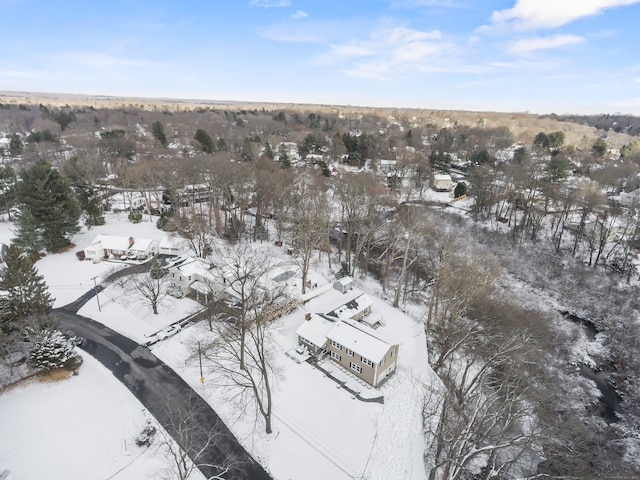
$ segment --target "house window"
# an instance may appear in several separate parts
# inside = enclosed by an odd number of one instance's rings
[[[394,357],[396,352],[395,349],[392,349],[390,354],[392,358],[393,357]]]
[[[361,373],[362,371],[362,367],[352,362],[350,364],[350,368],[358,373]]]
[[[341,344],[340,344],[337,342],[333,340],[331,341],[331,345],[339,350],[341,350]]]
[[[366,357],[361,357],[361,362],[371,367],[373,367],[373,362],[368,359],[364,358]]]
[[[384,357],[383,357],[379,364],[380,366],[384,365],[384,364],[386,360],[386,356]]]
[[[347,348],[346,347],[346,351],[347,355],[352,357],[354,356],[354,352],[351,350]]]
[[[333,351],[331,351],[331,357],[335,360],[339,362],[340,360],[341,362],[341,355],[340,355]]]

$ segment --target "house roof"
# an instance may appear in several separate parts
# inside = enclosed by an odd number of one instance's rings
[[[110,250],[117,250],[126,251],[129,247],[129,237],[116,236],[112,235],[100,234],[94,240],[89,247],[96,247],[100,246],[105,249]]]
[[[434,181],[452,181],[452,179],[450,175],[448,174],[434,174]]]
[[[180,248],[184,241],[182,238],[176,235],[167,235],[161,239],[159,243],[159,248]]]
[[[359,313],[365,310],[373,305],[373,300],[367,294],[363,293],[328,313],[327,315],[342,319],[352,319]]]
[[[318,347],[322,347],[326,342],[328,333],[336,324],[336,323],[325,318],[318,314],[312,313],[310,319],[305,321],[296,331],[296,335],[303,337],[311,342]]]
[[[363,324],[350,320],[342,320],[336,324],[327,334],[327,338],[340,344],[375,363],[379,363],[386,354],[392,345],[377,332],[371,328]]]
[[[154,242],[157,243],[157,241],[149,239],[135,239],[133,244],[130,248],[130,249],[138,251],[147,251]]]
[[[353,278],[349,276],[345,276],[335,281],[334,283],[338,283],[342,285],[343,286],[348,286],[352,284],[353,282]]]
[[[182,276],[190,276],[198,274],[203,278],[213,277],[210,270],[212,265],[203,258],[190,257],[179,263],[169,268],[169,270],[177,270]]]

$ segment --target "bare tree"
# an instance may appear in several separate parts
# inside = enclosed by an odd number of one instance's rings
[[[212,461],[212,451],[219,449],[228,441],[226,429],[209,429],[202,426],[201,418],[206,414],[201,405],[195,398],[196,393],[192,393],[186,402],[186,408],[177,405],[168,399],[163,410],[163,427],[159,430],[163,440],[162,443],[167,459],[170,464],[169,475],[170,480],[188,480],[195,470],[200,470],[207,480],[223,480],[227,474],[239,466],[238,461],[232,456],[227,456],[223,458],[219,455]]]
[[[166,280],[162,275],[161,270],[157,265],[157,261],[154,257],[151,268],[148,272],[132,276],[132,281],[139,299],[141,303],[152,308],[154,314],[158,315],[158,307],[167,296],[166,289]]]
[[[220,285],[232,297],[231,301],[237,302],[237,313],[233,327],[237,332],[237,339],[239,343],[238,357],[240,369],[244,368],[245,352],[245,346],[248,332],[262,318],[263,312],[268,307],[275,304],[281,298],[281,290],[271,285],[267,288],[267,274],[276,266],[272,257],[267,250],[247,243],[241,243],[217,252],[218,258],[227,258],[227,263],[221,267]]]
[[[302,275],[302,295],[306,290],[307,277],[309,271],[311,258],[314,251],[324,244],[328,235],[329,213],[327,206],[328,201],[325,190],[323,185],[316,183],[319,177],[312,177],[301,175],[297,180],[293,198],[292,227],[292,242],[300,259]]]
[[[271,352],[273,347],[269,338],[269,323],[266,318],[260,316],[254,320],[251,327],[246,329],[235,328],[231,325],[218,324],[219,336],[217,340],[206,347],[204,353],[205,358],[211,362],[210,367],[212,374],[217,376],[218,385],[226,388],[229,395],[238,405],[243,406],[253,401],[257,411],[265,423],[265,433],[272,434],[273,390],[273,382],[275,374]]]

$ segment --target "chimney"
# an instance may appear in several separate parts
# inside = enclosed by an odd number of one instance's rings
[[[311,313],[306,313],[305,316],[305,321],[309,321],[311,318]]]

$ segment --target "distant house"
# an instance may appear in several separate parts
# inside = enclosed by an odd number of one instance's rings
[[[432,187],[435,191],[440,192],[446,192],[451,191],[453,184],[451,176],[448,174],[434,174],[433,179],[433,183]]]
[[[144,260],[158,253],[158,242],[154,240],[144,239],[136,239],[129,237],[102,234],[97,236],[91,244],[84,249],[85,259],[95,261],[106,259],[124,260],[128,259],[133,260]]]
[[[378,170],[382,173],[388,174],[389,173],[396,173],[398,168],[398,160],[393,160],[379,159],[378,162]]]
[[[133,242],[130,246],[127,252],[127,258],[131,259],[140,260],[145,260],[150,257],[157,255],[159,250],[159,243],[157,240],[143,239],[133,239]]]
[[[117,259],[125,259],[126,257],[128,248],[132,245],[134,241],[133,237],[126,237],[102,234],[97,236],[91,244],[84,249],[85,259],[89,260],[98,261],[110,257]]]
[[[205,259],[194,257],[179,257],[168,265],[168,277],[170,284],[170,289],[180,292],[180,297],[188,294],[194,292],[199,296],[201,294],[207,296],[211,294],[215,295],[217,279],[212,270],[215,266]]]
[[[146,202],[144,196],[139,192],[125,192],[123,193],[118,193],[109,198],[108,202],[113,212],[124,212],[132,210],[142,210]]]

